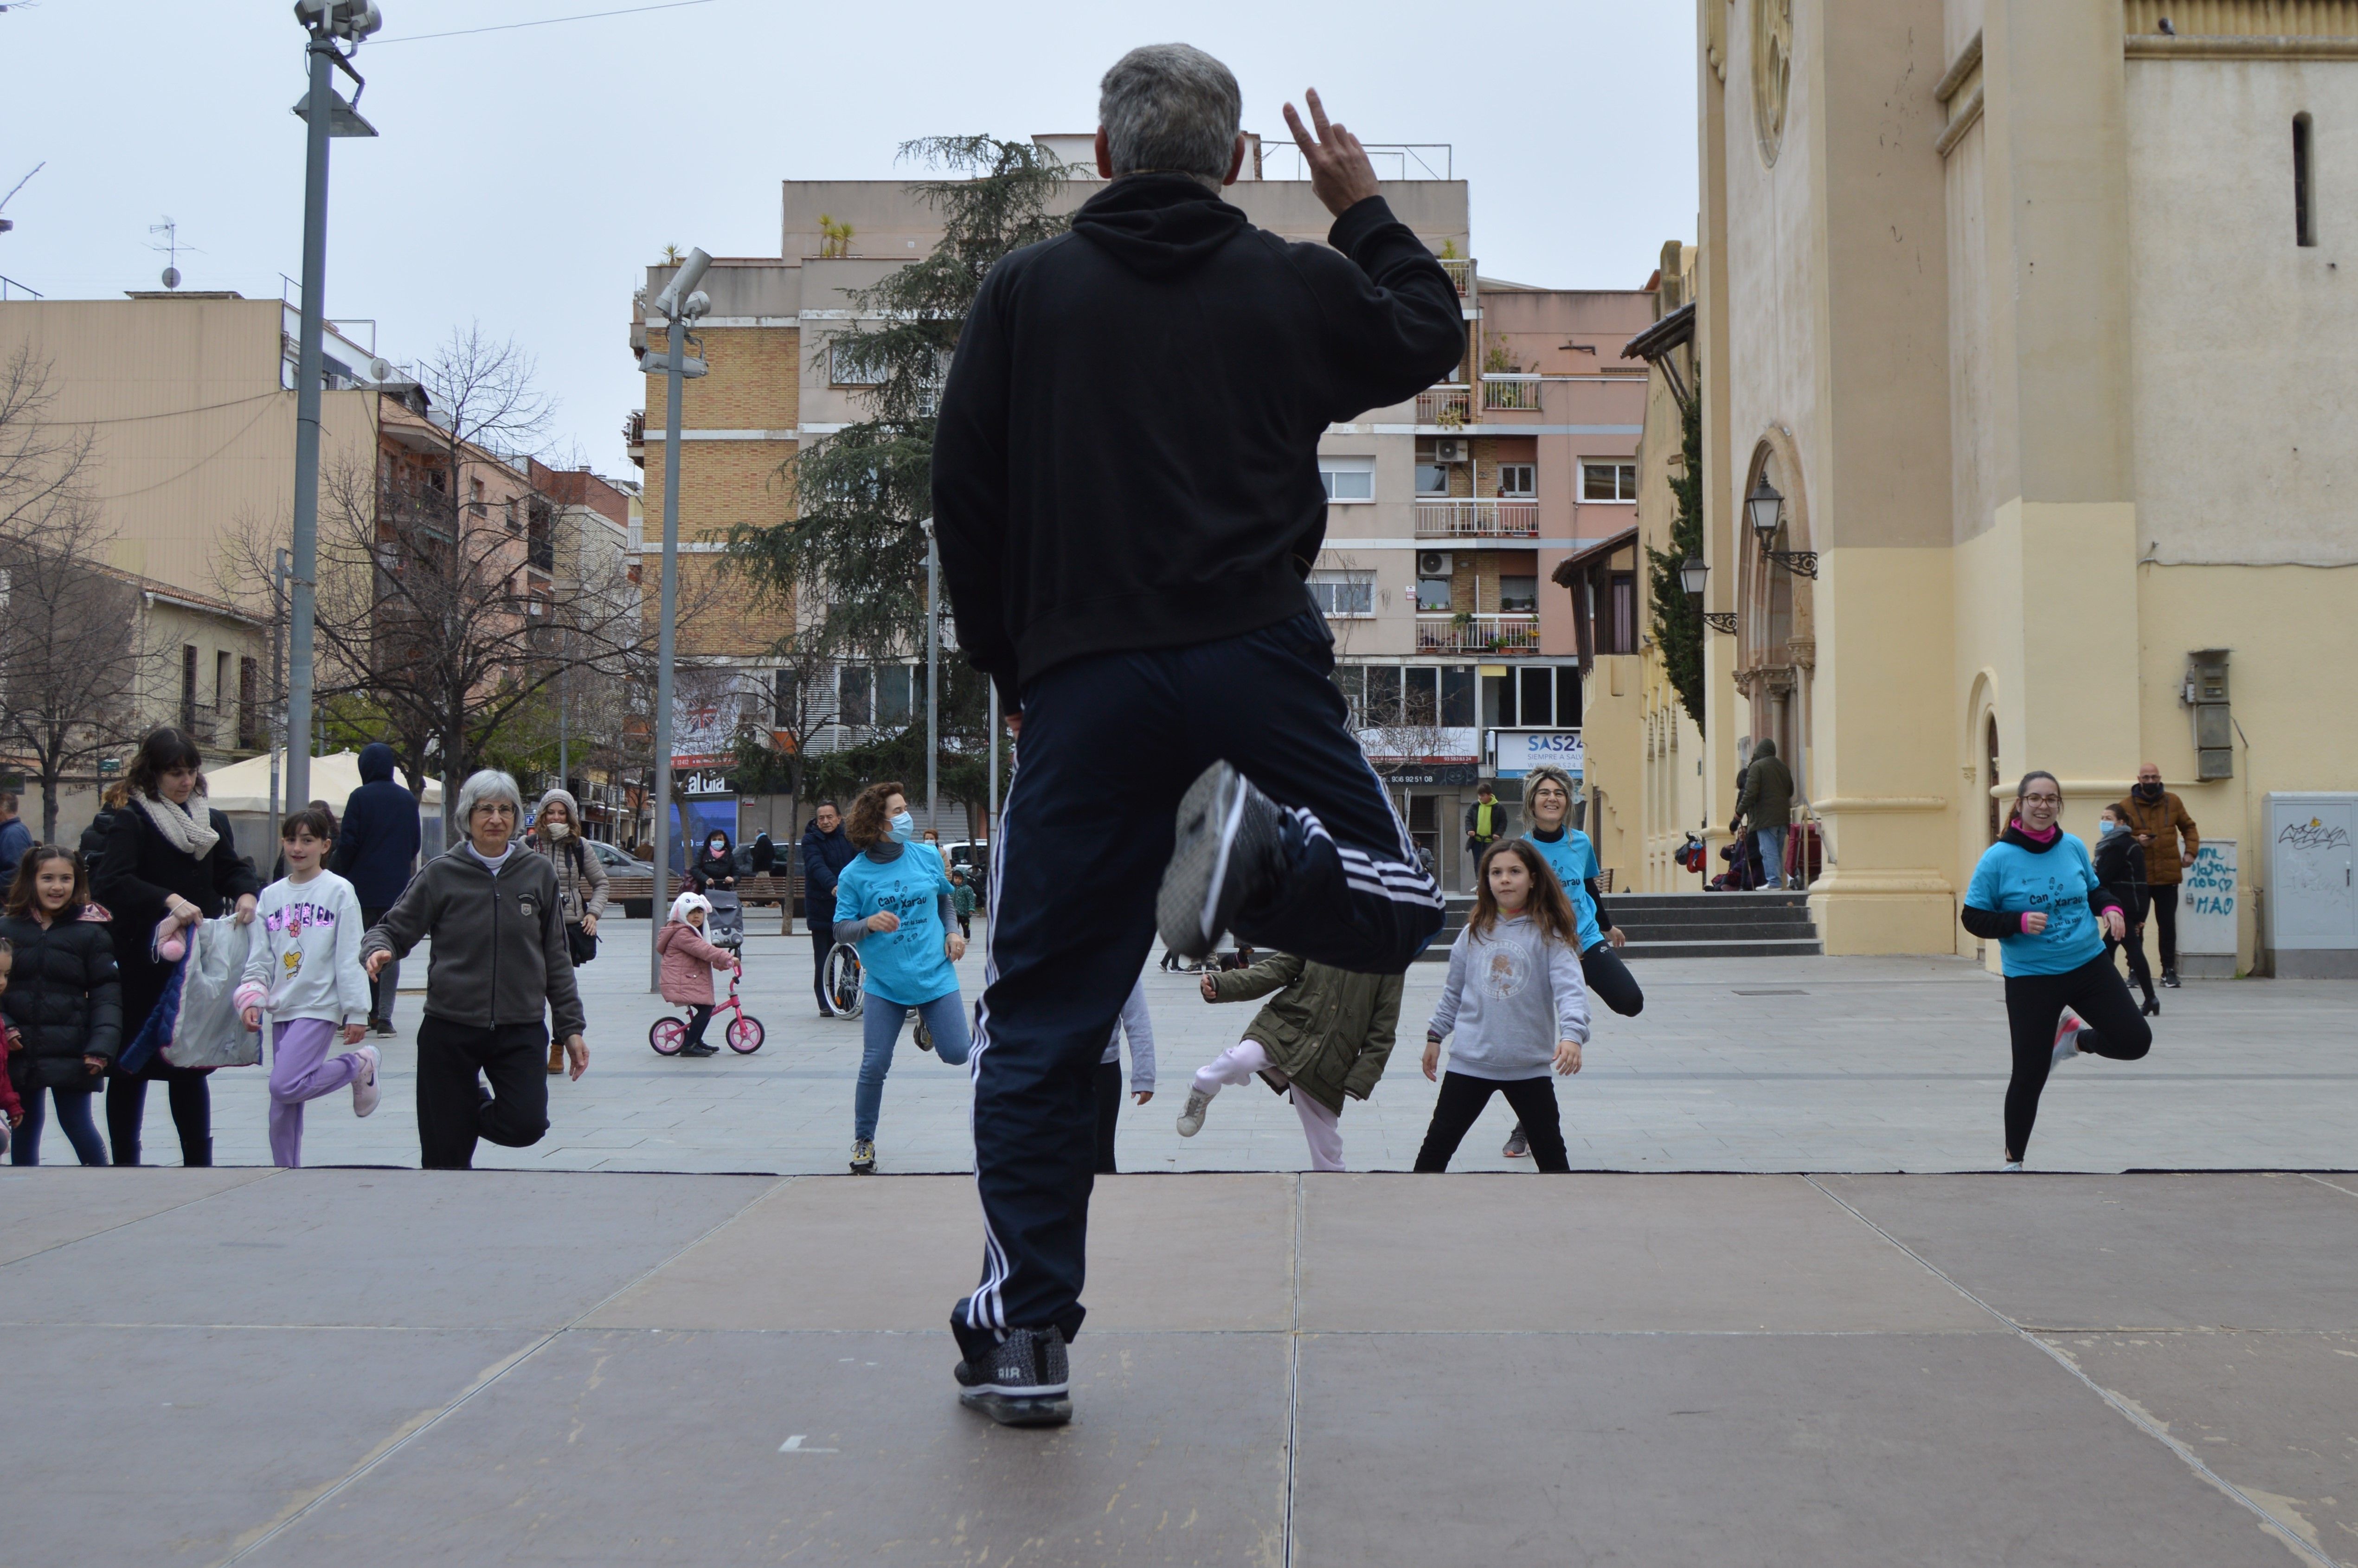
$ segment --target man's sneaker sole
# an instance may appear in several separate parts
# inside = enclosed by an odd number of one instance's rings
[[[1174,849],[1161,883],[1157,902],[1157,929],[1168,949],[1185,958],[1199,960],[1213,953],[1244,892],[1242,870],[1251,856],[1275,847],[1249,842],[1267,830],[1254,820],[1252,786],[1233,766],[1222,762],[1206,769],[1189,787],[1177,814]]]
[[[1014,1427],[1044,1427],[1068,1424],[1073,1417],[1073,1407],[1069,1393],[1048,1395],[1011,1395],[993,1390],[970,1390],[960,1392],[960,1404],[983,1413],[1001,1425]]]

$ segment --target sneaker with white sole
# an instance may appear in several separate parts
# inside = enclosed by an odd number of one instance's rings
[[[2005,1173],[2021,1173],[2025,1168],[2022,1161],[2010,1161],[2002,1165],[2001,1170]]]
[[[1283,812],[1231,765],[1220,762],[1206,769],[1189,787],[1177,815],[1174,848],[1162,881],[1157,900],[1157,928],[1168,948],[1186,958],[1200,959],[1211,955],[1239,909],[1270,894],[1282,879],[1286,862]]]
[[[2085,1026],[2078,1017],[2066,1014],[2059,1024],[2053,1043],[2050,1068],[2059,1067],[2082,1054],[2077,1037]]]
[[[1057,1328],[1011,1329],[982,1357],[962,1359],[955,1370],[962,1404],[983,1412],[1003,1426],[1061,1426],[1072,1419],[1068,1361],[1065,1340]]]
[[[381,1089],[378,1084],[378,1070],[382,1057],[376,1046],[362,1044],[351,1054],[362,1061],[361,1070],[352,1082],[353,1112],[356,1118],[366,1118],[377,1108],[381,1099]]]
[[[849,1166],[850,1173],[862,1175],[873,1173],[876,1162],[876,1152],[872,1140],[857,1139],[852,1147]]]
[[[1501,1151],[1502,1156],[1508,1158],[1529,1158],[1531,1153],[1529,1141],[1522,1126],[1518,1122],[1511,1131]]]
[[[1192,1138],[1200,1131],[1212,1097],[1192,1088],[1176,1122],[1176,1131],[1184,1138]]]

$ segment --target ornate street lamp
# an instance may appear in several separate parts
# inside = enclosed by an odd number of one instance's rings
[[[1682,589],[1690,598],[1700,600],[1704,591],[1708,569],[1707,564],[1698,557],[1690,557],[1682,565],[1679,574]],[[1716,612],[1704,611],[1702,617],[1706,625],[1724,633],[1733,635],[1737,628],[1734,612]]]
[[[1814,579],[1817,576],[1817,554],[1810,551],[1798,552],[1775,550],[1772,546],[1783,520],[1783,496],[1768,481],[1764,471],[1744,501],[1747,515],[1764,557],[1784,567],[1795,576]]]

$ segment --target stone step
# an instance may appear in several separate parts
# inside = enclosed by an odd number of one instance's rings
[[[1804,937],[1748,937],[1699,940],[1685,939],[1650,941],[1631,939],[1618,953],[1626,961],[1643,958],[1692,958],[1823,956],[1822,945],[1814,935]]]

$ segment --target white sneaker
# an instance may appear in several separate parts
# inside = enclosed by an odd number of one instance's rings
[[[2006,1162],[2001,1168],[2002,1172],[2010,1173],[2021,1173],[2024,1168],[2023,1162],[2019,1161]]]
[[[1175,1125],[1178,1134],[1185,1138],[1193,1138],[1200,1130],[1212,1097],[1192,1088]]]
[[[377,1108],[381,1099],[381,1090],[378,1086],[377,1076],[381,1057],[376,1046],[363,1044],[356,1048],[351,1054],[362,1059],[362,1070],[352,1082],[353,1112],[357,1118],[367,1118]]]
[[[2081,1049],[2077,1042],[2077,1035],[2085,1026],[2080,1019],[2067,1013],[2060,1023],[2055,1036],[2050,1067],[2059,1067],[2081,1054]]]

